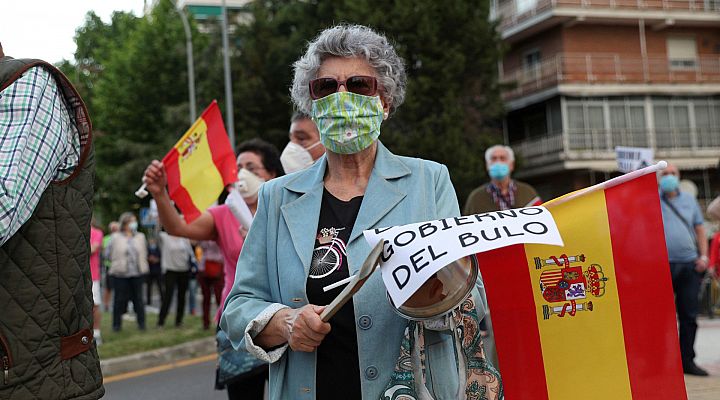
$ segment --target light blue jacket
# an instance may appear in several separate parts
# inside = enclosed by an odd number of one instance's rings
[[[320,212],[323,183],[327,163],[324,156],[309,169],[267,182],[263,185],[259,195],[257,214],[245,242],[238,263],[235,284],[227,299],[221,325],[237,349],[246,349],[251,334],[244,336],[246,327],[267,309],[283,305],[295,308],[308,304],[306,285]],[[365,230],[456,216],[460,216],[456,195],[446,167],[432,161],[395,156],[378,141],[376,161],[354,226],[347,247],[349,270],[355,274],[371,250],[361,233]],[[377,399],[388,383],[399,353],[401,341],[407,321],[395,313],[388,301],[379,271],[371,277],[354,297],[354,306],[363,399]],[[270,399],[315,399],[316,353],[295,352],[287,348],[279,359],[270,366]],[[458,381],[453,343],[449,332],[438,333],[426,330],[427,384],[435,399],[450,399],[456,397]],[[480,319],[484,314],[484,309],[480,309]]]

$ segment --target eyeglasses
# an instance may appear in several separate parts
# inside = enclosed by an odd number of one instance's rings
[[[319,78],[311,80],[309,84],[311,99],[316,100],[325,97],[338,91],[341,85],[345,87],[347,91],[366,96],[374,96],[377,92],[377,78],[369,76],[352,76],[343,81],[339,81],[334,78]]]
[[[258,166],[252,163],[248,163],[244,165],[238,164],[238,169],[242,169],[243,168],[252,173],[256,175],[258,175],[259,170],[265,170],[265,168],[261,166]]]

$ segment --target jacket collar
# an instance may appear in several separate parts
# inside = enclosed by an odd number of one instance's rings
[[[297,199],[290,201],[281,207],[282,213],[287,225],[296,251],[308,273],[315,241],[315,228],[319,219],[321,202],[324,187],[323,180],[327,166],[327,161],[324,155],[312,166],[308,169],[299,173],[285,183],[284,188],[299,195]],[[350,237],[348,245],[359,238],[364,230],[370,229],[398,204],[407,194],[406,188],[396,183],[396,179],[410,174],[412,172],[399,157],[391,153],[379,140],[375,162],[357,218]],[[350,270],[356,270],[360,265],[353,265]],[[310,235],[308,228],[314,229]]]

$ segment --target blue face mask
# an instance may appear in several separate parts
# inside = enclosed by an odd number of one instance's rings
[[[508,176],[510,172],[509,164],[501,162],[497,162],[490,165],[488,171],[491,178],[495,180],[501,180]]]
[[[131,231],[133,232],[137,232],[138,228],[138,223],[136,222],[130,222],[128,225]]]
[[[673,175],[665,175],[660,178],[659,184],[662,191],[666,193],[670,193],[676,191],[679,186],[679,180],[677,176]]]

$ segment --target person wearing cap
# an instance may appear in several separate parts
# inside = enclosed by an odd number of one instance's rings
[[[319,314],[345,287],[324,290],[356,273],[372,250],[361,233],[365,230],[459,216],[459,207],[447,168],[436,162],[395,155],[379,141],[382,124],[403,101],[407,87],[404,63],[386,37],[365,26],[340,25],[323,30],[311,43],[296,64],[291,96],[298,109],[311,115],[327,153],[308,168],[264,184],[259,193],[258,210],[238,263],[238,274],[221,319],[221,328],[227,333],[233,345],[271,363],[269,399],[341,399],[418,398],[455,399],[460,397],[497,399],[503,396],[498,374],[488,367],[479,351],[476,320],[483,311],[469,296],[454,316],[468,311],[467,342],[455,341],[460,329],[405,320],[390,303],[379,272],[370,276],[362,288],[326,323]],[[406,354],[425,355],[414,359]]]
[[[296,111],[291,118],[291,124],[289,134],[289,141],[282,153],[280,157],[284,170],[287,174],[308,168],[325,153],[325,147],[321,144],[318,128],[309,115],[300,111]]]

